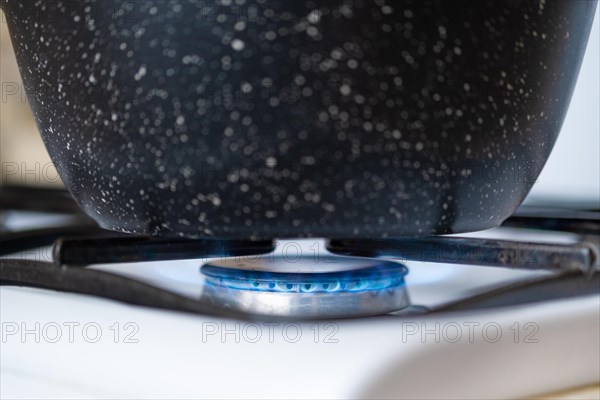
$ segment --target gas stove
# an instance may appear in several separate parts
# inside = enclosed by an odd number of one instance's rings
[[[426,312],[500,306],[593,294],[598,292],[600,261],[600,214],[596,211],[571,211],[547,209],[524,209],[488,236],[473,235],[404,238],[311,240],[257,240],[158,238],[114,233],[102,230],[81,213],[65,192],[8,187],[4,190],[2,249],[3,260],[1,274],[3,284],[41,287],[106,297],[134,304],[238,318],[269,318],[322,319],[372,316],[417,309]],[[410,302],[405,278],[411,269],[404,265],[408,262],[431,263],[431,270],[441,263],[505,268],[516,276],[524,274],[531,279],[502,286],[465,299],[448,299],[443,306],[432,309]],[[200,295],[183,296],[176,280],[167,284],[152,285],[157,281],[169,281],[169,273],[155,271],[176,269],[181,260],[196,260],[196,276],[185,281],[198,287]],[[33,229],[14,229],[14,221],[25,221],[23,212],[38,213],[37,218],[65,218],[63,224]],[[53,245],[48,262],[35,261],[21,255],[25,252],[29,254],[45,245]],[[27,205],[27,197],[44,201],[45,209],[40,210],[35,203]],[[138,263],[135,275],[119,265]],[[536,234],[538,241],[527,239],[532,232]],[[156,268],[144,267],[153,262]]]
[[[241,240],[152,238],[103,231],[83,215],[64,191],[4,186],[3,190],[0,277],[2,292],[3,354],[2,358],[3,396],[48,393],[117,397],[124,395],[114,375],[90,365],[80,369],[64,364],[82,351],[90,352],[104,369],[120,352],[136,352],[135,373],[128,378],[132,396],[160,396],[168,386],[176,397],[248,397],[248,391],[222,387],[228,373],[243,384],[256,385],[249,397],[279,397],[288,394],[286,386],[317,378],[309,365],[316,362],[328,377],[332,397],[437,397],[477,395],[481,398],[532,395],[542,387],[552,390],[592,383],[597,379],[598,334],[600,219],[598,211],[523,208],[501,228],[479,233],[422,238]],[[202,367],[201,388],[195,387],[192,373],[170,374],[168,369],[179,362],[197,372],[198,368],[188,352],[197,353]],[[470,365],[450,366],[444,354],[463,352]],[[299,397],[324,397],[323,387],[298,389]],[[71,378],[57,384],[51,363],[69,371]],[[436,348],[431,357],[411,358],[410,352]],[[457,384],[468,373],[479,382],[468,388]],[[62,329],[59,344],[47,343],[54,329]],[[501,364],[514,374],[490,378]],[[426,376],[433,376],[440,385],[424,391]],[[97,348],[89,347],[94,332],[104,333]],[[108,378],[119,391],[98,384]],[[163,385],[148,383],[144,376],[153,377]],[[291,376],[282,377],[280,367],[288,368]],[[532,375],[515,383],[515,374]],[[572,349],[563,345],[564,339],[575,341]],[[555,362],[539,363],[550,354]],[[74,329],[68,343],[66,326]],[[169,355],[159,348],[167,341]],[[353,368],[348,352],[359,362]],[[278,376],[275,384],[264,374]],[[262,366],[254,371],[251,365],[257,361]],[[332,377],[332,370],[340,371],[340,378]],[[128,366],[116,367],[126,375]],[[296,359],[293,364],[278,357]],[[246,356],[257,360],[248,364]]]

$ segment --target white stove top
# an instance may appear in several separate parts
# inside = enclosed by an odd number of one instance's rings
[[[2,287],[0,291],[0,318],[2,325],[2,350],[0,354],[0,398],[124,398],[467,398],[499,398],[528,396],[596,382],[599,376],[600,296],[475,312],[422,315],[402,313],[378,317],[308,322],[253,322],[222,319],[132,306],[93,297],[26,288]],[[506,283],[534,278],[546,273],[468,266],[411,262],[406,280],[412,304],[431,307],[475,294]],[[195,298],[201,294],[203,278],[199,271],[202,260],[93,266],[98,269],[120,273]],[[308,240],[296,242],[304,249],[322,248],[322,243]],[[515,236],[513,231],[487,231],[486,237]],[[556,240],[557,236],[535,234],[537,241]],[[43,250],[27,257],[44,258],[50,253]],[[564,235],[561,240],[570,241],[570,236]]]

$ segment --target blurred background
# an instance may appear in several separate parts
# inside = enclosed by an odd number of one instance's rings
[[[600,37],[597,12],[591,37],[571,106],[556,146],[545,168],[529,196],[526,203],[570,207],[600,208],[600,96]],[[0,118],[0,146],[1,182],[18,184],[22,183],[60,186],[61,182],[52,166],[36,127],[25,97],[13,52],[4,15],[0,15],[0,79],[2,86],[2,108]]]
[[[61,186],[62,184],[51,162],[37,129],[30,109],[27,103],[9,36],[5,15],[0,10],[0,83],[1,87],[0,128],[0,182],[16,184],[39,184]]]

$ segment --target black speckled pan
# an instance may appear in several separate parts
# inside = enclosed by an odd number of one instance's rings
[[[0,0],[7,17],[22,73],[42,135],[64,181],[82,208],[107,229],[163,236],[214,237],[276,237],[317,236],[337,238],[422,235],[472,231],[496,227],[520,205],[548,158],[566,113],[590,31],[596,2],[583,0],[423,1],[362,0],[68,1]]]

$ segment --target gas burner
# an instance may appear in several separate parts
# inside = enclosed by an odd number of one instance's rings
[[[481,294],[431,308],[413,305],[409,308],[427,312],[469,310],[559,299],[600,293],[600,210],[531,209],[524,206],[499,229],[509,229],[503,240],[465,235],[404,238],[336,239],[325,242],[331,256],[289,258],[272,254],[276,246],[273,240],[239,239],[188,239],[145,237],[105,231],[84,215],[64,191],[3,187],[0,202],[0,285],[30,286],[93,295],[139,305],[233,318],[306,318],[311,319],[364,316],[388,313],[409,307],[408,295],[404,280],[407,270],[400,262],[412,261],[549,271],[536,278],[498,287]],[[167,289],[158,282],[144,279],[149,273],[148,264],[141,264],[137,278],[118,273],[125,263],[192,260],[195,273],[187,277],[191,285],[198,283],[198,297],[185,296],[176,290]],[[24,229],[13,222],[30,214],[67,217],[68,223]],[[22,254],[54,244],[50,263],[27,259]],[[531,242],[522,233],[533,233],[537,239],[542,229],[574,240]],[[109,272],[91,267],[113,263],[115,269]],[[521,232],[512,237],[510,229]],[[198,273],[198,265],[207,261],[204,265]],[[176,266],[168,263],[169,270]]]
[[[205,277],[205,287],[201,298],[211,304],[222,305],[233,310],[255,315],[309,319],[316,318],[341,318],[378,315],[400,310],[410,305],[404,279],[408,271],[406,267],[396,262],[344,257],[327,256],[325,257],[302,257],[291,259],[285,257],[263,258],[258,263],[254,259],[245,265],[237,261],[228,260],[207,263],[200,269]],[[286,272],[268,272],[269,268],[275,271],[298,270],[315,271],[315,264],[343,266],[347,271],[294,273]],[[231,268],[234,264],[245,269]]]

